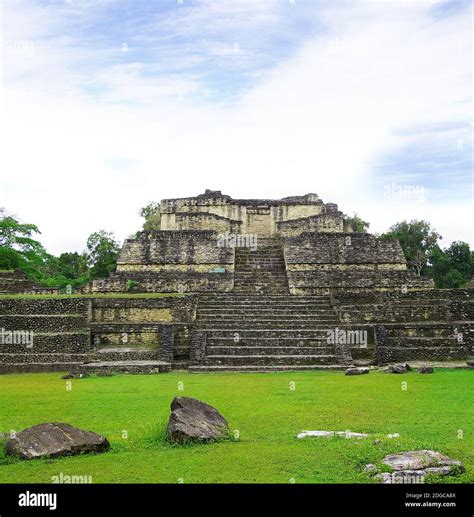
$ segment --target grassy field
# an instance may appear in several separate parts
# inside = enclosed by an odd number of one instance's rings
[[[61,374],[21,374],[0,376],[0,432],[9,432],[47,421],[60,421],[103,434],[109,438],[112,447],[109,453],[48,460],[23,461],[6,457],[0,451],[0,483],[29,482],[50,482],[53,475],[91,476],[93,483],[123,482],[198,483],[266,483],[367,483],[372,481],[361,471],[368,462],[379,464],[385,454],[426,447],[438,450],[464,462],[467,471],[458,478],[443,478],[445,482],[474,482],[474,373],[466,370],[436,370],[433,375],[372,373],[364,376],[346,377],[340,372],[314,372],[259,374],[190,374],[182,372],[147,376],[94,377],[69,381],[61,380]],[[238,440],[211,444],[177,447],[167,444],[164,438],[171,399],[176,395],[195,397],[214,405],[228,419],[231,429],[239,432]],[[366,432],[376,435],[368,439],[323,438],[298,440],[294,437],[299,431],[312,429]],[[400,433],[400,439],[386,439],[386,433]],[[381,438],[381,444],[374,444],[374,438]],[[72,389],[67,391],[67,382],[71,382]]]

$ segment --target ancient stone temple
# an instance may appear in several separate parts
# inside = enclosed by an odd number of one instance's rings
[[[126,240],[119,257],[116,272],[108,278],[97,279],[85,287],[82,296],[63,299],[0,299],[0,328],[34,328],[36,345],[28,349],[9,344],[0,348],[0,371],[61,370],[156,372],[177,368],[193,371],[252,371],[344,368],[353,364],[377,364],[411,360],[464,361],[473,355],[472,324],[473,319],[472,289],[435,290],[430,279],[418,277],[408,269],[399,242],[353,231],[336,204],[324,202],[315,194],[272,200],[237,200],[218,191],[208,191],[193,198],[169,199],[161,202],[161,231],[141,232],[134,238]]]
[[[125,292],[131,289],[141,292],[235,292],[243,289],[250,294],[267,294],[278,290],[282,295],[327,294],[334,289],[392,289],[404,286],[408,289],[433,287],[431,281],[408,271],[401,247],[396,240],[380,240],[367,233],[354,233],[335,203],[325,203],[315,194],[285,198],[281,200],[235,200],[219,191],[207,191],[198,197],[164,200],[161,204],[161,232],[142,232],[137,238],[126,240],[118,261],[117,272],[109,278],[96,280],[88,288],[88,292]],[[271,261],[259,263],[260,254],[265,258],[271,250]],[[249,258],[256,267],[249,269]]]

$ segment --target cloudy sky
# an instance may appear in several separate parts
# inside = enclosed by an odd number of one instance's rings
[[[403,219],[426,218],[443,236],[443,246],[460,239],[473,243],[472,228],[472,2],[460,0],[436,1],[200,0],[3,0],[1,13],[0,204],[26,222],[35,222],[41,229],[43,242],[52,253],[84,249],[87,236],[98,228],[112,231],[121,240],[141,227],[138,209],[149,201],[173,197],[195,196],[210,187],[239,198],[276,198],[315,192],[326,202],[336,202],[345,213],[358,212],[376,233]]]

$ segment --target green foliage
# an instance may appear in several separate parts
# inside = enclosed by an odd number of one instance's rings
[[[133,292],[138,290],[139,286],[139,282],[132,280],[127,280],[126,284],[126,288],[127,292]]]
[[[13,249],[4,247],[0,247],[0,270],[13,270],[19,268],[21,263],[21,256],[19,252]]]
[[[456,241],[443,251],[437,246],[433,249],[429,260],[431,265],[429,273],[433,277],[436,287],[441,288],[458,288],[463,286],[469,282],[474,273],[474,257],[467,243],[460,241]]]
[[[139,210],[139,215],[145,219],[143,226],[143,230],[153,231],[157,231],[161,229],[160,225],[161,221],[160,204],[159,202],[150,202],[149,204]]]
[[[368,229],[370,225],[370,223],[360,218],[357,213],[354,213],[353,215],[349,217],[345,217],[344,221],[352,226],[354,232],[367,232]]]
[[[405,221],[397,223],[390,227],[389,231],[380,237],[385,239],[394,238],[399,240],[401,246],[408,264],[409,268],[415,270],[419,276],[426,267],[430,256],[437,244],[438,240],[442,238],[436,231],[432,229],[429,222],[421,220],[413,220],[409,222]]]
[[[48,256],[41,243],[32,237],[41,232],[36,225],[22,223],[15,217],[6,213],[5,209],[0,209],[0,255],[1,267],[19,268],[32,278],[37,280],[41,278],[40,270],[43,266]]]
[[[7,215],[3,208],[0,212],[0,247],[15,249],[23,253],[29,251],[42,251],[42,245],[32,237],[40,232],[37,226],[32,224],[25,224],[21,223],[14,217],[10,215]]]
[[[101,230],[90,235],[87,242],[88,253],[67,252],[56,257],[48,253],[39,241],[35,240],[34,235],[41,233],[36,225],[22,223],[14,217],[6,213],[5,209],[0,209],[0,269],[21,269],[32,279],[46,287],[66,288],[67,285],[75,288],[87,283],[90,279],[108,275],[115,270],[119,247],[112,234]]]
[[[101,230],[90,235],[87,241],[88,255],[88,263],[90,270],[90,274],[91,278],[104,277],[108,277],[116,268],[116,263],[120,249],[120,246],[112,233]]]

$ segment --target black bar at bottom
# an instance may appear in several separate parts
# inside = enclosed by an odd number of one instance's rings
[[[203,484],[143,485],[132,484],[122,485],[32,485],[0,485],[0,516],[31,514],[61,515],[116,514],[128,513],[132,515],[148,514],[155,509],[158,515],[172,511],[214,514],[225,514],[229,512],[283,512],[294,515],[299,512],[307,514],[308,510],[359,514],[376,513],[380,515],[398,514],[415,515],[473,515],[472,485],[439,484],[435,485],[320,485],[207,485]]]

